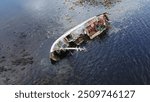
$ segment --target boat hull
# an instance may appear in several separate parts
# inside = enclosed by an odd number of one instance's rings
[[[95,16],[87,20],[82,23],[71,29],[65,33],[54,42],[50,50],[50,59],[52,63],[55,62],[56,62],[65,57],[69,52],[73,50],[78,50],[74,47],[79,47],[82,43],[90,39],[93,39],[104,32],[105,31],[107,30],[109,24],[108,22],[108,18],[103,12],[103,14]]]

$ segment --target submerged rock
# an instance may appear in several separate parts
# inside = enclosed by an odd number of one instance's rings
[[[87,4],[96,6],[101,4],[102,5],[106,7],[108,7],[116,3],[122,1],[120,0],[76,0],[75,3],[76,5],[80,5]]]
[[[29,57],[27,58],[23,58],[17,59],[13,61],[12,60],[12,64],[17,66],[20,65],[24,66],[28,64],[33,64],[33,57]]]

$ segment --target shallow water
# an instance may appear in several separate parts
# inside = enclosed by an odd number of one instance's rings
[[[0,72],[0,84],[150,84],[150,62],[149,64],[150,58],[150,37],[149,33],[150,29],[150,23],[149,21],[150,17],[149,7],[150,0],[114,0],[110,3],[85,2],[81,3],[74,2],[77,0],[56,0],[58,1],[50,0],[1,0],[0,3]],[[109,12],[111,21],[111,29],[106,34],[91,41],[84,45],[88,52],[74,52],[72,56],[68,56],[59,62],[55,65],[52,65],[49,60],[49,50],[54,41],[65,32],[76,25],[93,16],[103,12]]]

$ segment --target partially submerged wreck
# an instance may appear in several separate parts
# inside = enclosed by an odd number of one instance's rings
[[[92,39],[104,32],[104,31],[108,29],[109,24],[109,20],[107,14],[108,13],[105,13],[98,15],[91,18],[76,26],[65,33],[54,42],[50,50],[50,59],[52,63],[53,63],[60,60],[62,58],[70,51],[74,50],[81,51],[86,49],[84,48],[79,48],[79,45],[85,41],[87,37],[90,39]]]

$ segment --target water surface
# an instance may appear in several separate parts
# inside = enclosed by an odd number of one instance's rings
[[[90,0],[83,0],[83,2],[75,2],[79,0],[8,0],[1,0],[0,3],[0,72],[0,84],[150,84],[150,62],[150,34],[149,36],[150,28],[150,23],[149,21],[150,17],[149,7],[150,0],[113,0],[110,2],[100,2],[101,0],[94,2],[89,2]],[[49,60],[49,50],[54,41],[65,32],[71,28],[89,18],[98,14],[104,12],[110,12],[111,26],[112,26],[108,33],[91,41],[84,45],[87,49],[87,52],[74,52],[72,56],[68,56],[55,65],[52,65]]]

